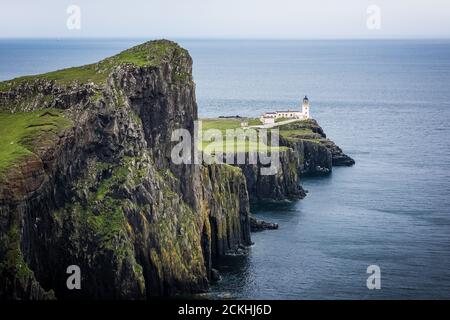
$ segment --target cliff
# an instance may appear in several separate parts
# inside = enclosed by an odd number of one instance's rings
[[[191,58],[185,50],[170,41],[153,41],[133,48],[95,64],[57,71],[41,75],[24,77],[0,83],[0,106],[3,128],[0,151],[0,298],[21,299],[63,298],[110,298],[141,299],[159,295],[206,291],[214,257],[250,244],[250,227],[248,197],[244,178],[240,171],[228,166],[175,165],[170,161],[171,137],[173,129],[184,128],[193,133],[193,122],[197,117]],[[79,265],[83,282],[81,290],[68,290],[66,286],[68,265]]]
[[[289,201],[301,199],[305,197],[305,192],[299,184],[299,176],[297,168],[299,162],[297,152],[290,147],[278,147],[271,148],[270,143],[270,132],[265,136],[266,142],[261,144],[266,147],[266,156],[270,157],[271,152],[275,152],[279,161],[278,169],[275,174],[265,175],[260,173],[262,168],[270,166],[259,161],[250,161],[250,152],[258,153],[258,144],[250,140],[248,135],[252,133],[241,128],[241,123],[242,119],[233,117],[226,118],[219,118],[201,119],[201,128],[200,137],[202,137],[200,149],[204,150],[208,154],[215,154],[215,158],[219,157],[215,152],[214,148],[206,150],[209,147],[219,147],[223,157],[217,160],[224,163],[230,162],[226,156],[226,145],[225,140],[229,130],[235,136],[234,140],[231,144],[235,154],[233,158],[232,165],[240,168],[246,179],[246,183],[249,197],[251,202],[264,201]],[[221,142],[205,139],[205,132],[214,133],[212,132],[221,133],[223,138]],[[245,119],[254,126],[260,124],[259,119]],[[240,141],[236,138],[240,136],[245,136],[246,142]],[[257,129],[252,132],[258,134]]]
[[[262,201],[289,201],[301,199],[307,195],[299,183],[298,164],[298,158],[297,151],[289,148],[287,149],[279,150],[279,159],[280,161],[279,168],[276,174],[270,175],[261,175],[261,164],[246,164],[238,165],[241,169],[246,179],[247,186],[250,200],[253,202]]]
[[[294,151],[297,157],[297,166],[299,175],[321,175],[331,173],[333,166],[351,166],[355,164],[355,161],[344,153],[333,141],[327,138],[323,130],[313,118],[308,120],[296,122],[284,125],[280,127],[280,145],[290,148]]]
[[[296,200],[306,196],[299,183],[300,175],[330,172],[332,165],[350,165],[354,163],[324,133],[315,121],[297,123],[280,130],[280,170],[274,175],[261,175],[261,165],[175,164],[171,159],[171,152],[176,143],[171,138],[175,129],[185,129],[194,137],[197,109],[192,71],[192,61],[187,51],[170,41],[160,40],[145,43],[94,64],[61,70],[40,75],[23,77],[0,83],[0,299],[63,299],[86,298],[113,299],[147,299],[153,296],[172,295],[205,291],[214,275],[213,269],[216,259],[222,255],[243,252],[251,242],[250,231],[278,227],[252,218],[250,214],[250,201]],[[81,290],[69,290],[66,285],[67,267],[78,265],[81,271]]]
[[[280,147],[276,149],[280,161],[279,169],[275,175],[261,175],[261,169],[265,166],[260,163],[254,164],[249,163],[249,150],[257,148],[251,144],[244,145],[234,142],[235,152],[244,154],[245,163],[236,165],[241,169],[245,177],[249,196],[251,202],[266,201],[290,201],[304,198],[306,194],[300,184],[300,176],[305,175],[322,175],[331,173],[333,166],[352,166],[355,162],[340,149],[334,142],[327,138],[323,130],[314,119],[299,121],[279,126],[279,134],[278,139]],[[239,130],[243,130],[240,123],[244,121],[251,126],[261,125],[259,119],[228,117],[225,118],[218,118],[202,119],[202,132],[206,132],[211,129],[220,131],[225,138],[228,130],[233,130],[234,134],[239,135]],[[220,147],[216,142],[204,140],[202,146],[213,144]],[[270,131],[267,138],[270,142]],[[258,128],[250,127],[258,132]],[[225,151],[224,144],[221,152]],[[241,131],[244,136],[246,131]],[[220,160],[225,162],[225,157]]]

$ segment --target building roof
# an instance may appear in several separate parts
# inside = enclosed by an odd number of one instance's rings
[[[266,112],[262,114],[263,117],[267,115],[275,115],[279,113],[302,113],[302,111],[296,110],[289,110],[285,111],[281,111],[271,112]]]

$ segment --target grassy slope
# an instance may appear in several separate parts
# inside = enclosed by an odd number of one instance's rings
[[[278,127],[281,136],[292,141],[301,140],[305,140],[313,142],[320,143],[320,139],[314,137],[318,135],[315,135],[311,128],[312,123],[308,120],[302,120],[284,125]],[[260,125],[261,123],[259,119],[250,118],[246,119],[241,119],[232,118],[228,119],[202,119],[202,131],[204,132],[209,129],[217,129],[221,131],[224,137],[227,129],[232,129],[241,128],[240,123],[243,121],[247,121],[249,125]],[[238,152],[252,151],[257,150],[258,147],[256,143],[242,142],[236,140],[234,144],[235,151]],[[204,139],[201,144],[200,149],[203,150],[212,151],[216,148],[218,148],[222,145],[222,149],[225,153],[225,143],[208,141]],[[282,150],[287,148],[285,147],[280,147],[276,149],[271,147],[271,150]]]
[[[42,146],[51,141],[51,139],[63,129],[70,125],[71,121],[64,117],[59,110],[47,109],[38,111],[26,113],[0,113],[0,177],[4,174],[7,169],[19,160],[24,157],[31,155],[37,147]],[[35,142],[39,142],[39,146],[35,145]]]
[[[290,137],[301,136],[311,134],[313,134],[312,130],[305,128],[303,129],[289,129],[285,130],[281,129],[280,132],[282,136],[287,138]]]
[[[107,58],[97,63],[76,67],[69,68],[43,74],[37,75],[26,76],[2,82],[0,82],[0,92],[10,89],[23,82],[41,79],[53,80],[62,85],[67,85],[73,82],[85,83],[92,82],[99,84],[104,84],[109,74],[116,66],[124,64],[131,64],[137,66],[159,66],[163,60],[169,57],[171,52],[183,54],[187,54],[187,51],[183,49],[173,42],[165,40],[147,42],[124,51],[112,57]],[[184,75],[177,75],[181,77]]]
[[[290,123],[279,127],[280,131],[280,135],[284,138],[291,141],[300,140],[308,140],[308,141],[320,143],[320,139],[315,137],[318,135],[312,131],[311,124],[310,120],[301,120],[301,121]]]
[[[277,118],[275,119],[275,123],[281,122],[284,121],[292,119],[290,118],[285,118],[281,117],[283,118]]]
[[[226,135],[226,131],[230,129],[236,129],[241,128],[241,121],[247,121],[249,126],[261,124],[260,120],[251,118],[247,119],[238,119],[233,118],[229,119],[202,119],[202,139],[199,149],[208,152],[213,152],[221,147],[223,152],[227,151],[226,150],[226,144],[225,139]],[[240,152],[257,151],[258,149],[258,143],[246,140],[247,141],[242,141],[235,139],[233,146],[235,152]],[[223,141],[211,141],[206,140],[204,134],[208,130],[212,129],[220,130],[223,136]],[[285,147],[273,147],[268,150],[266,145],[261,145],[259,148],[260,151],[270,151],[285,150]]]
[[[38,75],[26,76],[6,81],[0,83],[0,92],[9,90],[22,83],[43,79],[56,81],[59,85],[68,85],[75,82],[81,83],[94,82],[100,85],[104,84],[107,78],[114,68],[120,65],[127,64],[138,66],[158,66],[163,62],[177,55],[188,55],[187,51],[173,42],[165,40],[147,42],[124,51],[115,56],[107,58],[97,63],[55,71]],[[56,137],[54,135],[71,122],[62,116],[60,111],[47,109],[45,110],[26,113],[17,113],[13,114],[0,111],[0,176],[4,174],[7,168],[14,164],[21,158],[32,154],[36,148],[40,148]],[[184,79],[185,75],[175,73],[175,77]],[[27,100],[19,102],[27,104]]]

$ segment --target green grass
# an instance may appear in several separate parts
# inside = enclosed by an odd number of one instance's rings
[[[277,118],[276,120],[275,118],[275,123],[276,123],[284,121],[293,119],[291,118]]]
[[[223,135],[223,141],[221,142],[202,140],[198,149],[212,153],[216,150],[222,148],[222,152],[226,152],[225,134],[227,129],[232,129],[241,128],[241,121],[248,121],[249,126],[261,124],[259,119],[249,118],[235,119],[237,118],[223,119],[202,119],[202,131],[204,132],[210,129],[219,129]],[[283,125],[278,127],[281,136],[289,140],[295,141],[299,139],[314,142],[320,142],[320,139],[313,138],[314,134],[311,128],[312,123],[308,120],[300,120],[298,121]],[[241,141],[236,139],[233,148],[234,152],[239,152],[258,151],[258,145],[257,143],[249,141]],[[279,151],[287,149],[286,147],[270,147],[263,145],[259,150],[262,151]],[[280,118],[279,121],[288,120],[284,118]]]
[[[120,200],[110,198],[106,198],[99,206],[99,214],[94,214],[87,209],[81,210],[84,214],[88,224],[99,237],[101,241],[100,246],[107,249],[114,249],[112,245],[114,242],[114,238],[122,232],[124,232],[125,220],[123,210],[120,205]]]
[[[310,129],[308,128],[304,128],[302,129],[282,130],[280,130],[280,135],[284,138],[290,141],[294,142],[299,140],[303,140],[320,143],[320,138],[315,138],[316,134]]]
[[[96,196],[96,200],[103,200],[107,194],[107,193],[111,191],[113,186],[117,186],[119,184],[124,184],[126,181],[128,173],[129,175],[129,170],[125,167],[118,167],[113,170],[112,175],[110,178],[102,180],[101,184],[99,185]]]
[[[4,174],[6,170],[22,158],[32,155],[36,149],[44,146],[53,140],[60,131],[70,125],[71,121],[63,116],[59,110],[49,109],[36,111],[27,113],[0,113],[0,177]]]
[[[0,82],[0,92],[8,90],[24,82],[30,82],[39,79],[53,80],[62,85],[67,85],[76,81],[80,83],[84,83],[93,82],[101,85],[105,83],[106,79],[115,67],[124,64],[131,64],[137,66],[159,66],[164,60],[168,60],[173,55],[187,55],[187,51],[183,49],[173,42],[165,40],[147,42],[124,51],[112,57],[107,58],[97,63],[64,69],[38,75],[27,76],[14,79],[8,81]],[[184,78],[183,74],[175,74],[175,78]]]
[[[305,129],[284,130],[280,130],[280,134],[284,137],[297,137],[297,136],[301,137],[301,136],[314,134],[312,130],[308,129],[305,128]]]
[[[279,126],[280,130],[287,130],[306,129],[311,130],[311,129],[314,124],[315,123],[311,121],[313,120],[300,120],[293,122]]]
[[[300,121],[294,122],[287,124],[283,125],[279,127],[281,136],[289,140],[299,140],[297,139],[315,141],[321,140],[314,137],[318,134],[313,133],[312,127],[313,123],[309,120],[302,120]]]
[[[202,129],[205,130],[212,129],[216,129],[221,130],[224,134],[227,129],[232,129],[241,128],[241,122],[247,122],[249,126],[261,125],[260,119],[250,118],[227,118],[229,119],[221,118],[207,118],[205,119],[200,119],[202,122]]]
[[[213,129],[220,130],[223,136],[223,141],[207,141],[202,133],[202,141],[200,142],[199,149],[206,152],[211,153],[221,148],[224,153],[227,151],[226,146],[226,134],[227,130],[240,128],[245,132],[241,127],[241,122],[246,121],[249,126],[261,124],[259,119],[249,118],[235,119],[237,118],[232,118],[228,119],[202,119],[202,132],[204,133],[209,130]],[[271,151],[279,151],[287,149],[286,147],[270,147],[264,144],[258,145],[258,143],[247,139],[244,141],[235,138],[231,149],[235,152],[264,151],[264,152]]]
[[[269,147],[263,144],[258,145],[258,143],[247,141],[239,141],[235,140],[235,141],[231,148],[232,152],[236,152],[240,153],[241,152],[260,151],[264,152],[273,151],[280,151],[288,149],[282,146],[280,147]],[[221,142],[215,142],[217,141],[212,142],[203,140],[199,148],[200,150],[205,151],[209,153],[214,153],[214,151],[221,151],[224,153],[228,151],[226,145],[225,141]]]

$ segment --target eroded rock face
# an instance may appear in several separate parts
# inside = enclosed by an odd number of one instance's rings
[[[183,128],[193,133],[193,121],[198,118],[194,84],[191,75],[192,61],[186,51],[169,41],[158,41],[143,45],[143,54],[154,45],[165,51],[159,63],[147,65],[119,64],[112,69],[104,84],[80,83],[63,84],[44,78],[27,80],[0,94],[0,109],[10,112],[27,112],[46,108],[61,109],[72,124],[63,130],[46,137],[45,144],[36,144],[32,154],[11,167],[1,179],[0,189],[0,297],[12,299],[72,298],[143,299],[154,296],[203,291],[207,289],[214,256],[224,254],[250,244],[249,200],[244,176],[238,169],[227,166],[175,165],[170,161],[171,135],[174,129]],[[82,290],[68,290],[66,268],[70,265],[77,265],[81,268]]]
[[[344,153],[333,141],[327,138],[323,130],[314,119],[311,119],[298,125],[300,129],[307,129],[312,133],[300,134],[293,137],[287,138],[280,136],[280,145],[291,148],[295,153],[297,160],[297,166],[299,175],[322,175],[332,173],[332,166],[351,166],[355,164],[355,161]],[[293,125],[295,129],[296,124]]]
[[[210,242],[210,249],[212,253],[212,258],[235,252],[236,250],[251,244],[250,229],[249,199],[247,189],[246,180],[239,169],[235,167],[227,165],[213,165],[215,164],[203,168],[203,173],[202,188],[205,196],[202,201],[204,215],[209,218],[210,223],[204,234],[211,234],[203,240]]]
[[[281,143],[292,148],[295,152],[297,156],[297,166],[299,175],[321,175],[330,173],[332,170],[332,155],[330,151],[326,147],[319,143],[314,142],[307,140],[299,140],[297,141],[282,141]]]
[[[268,222],[252,217],[251,220],[251,230],[252,232],[256,232],[265,230],[269,229],[273,230],[278,229],[278,224],[276,223],[272,223]]]
[[[344,153],[341,148],[337,146],[334,142],[328,139],[321,141],[321,143],[331,152],[332,158],[332,165],[335,166],[351,166],[355,164],[355,162],[352,158],[345,154]]]
[[[174,43],[165,40],[146,43],[95,64],[64,71],[61,79],[57,73],[16,79],[0,85],[0,111],[17,114],[36,112],[37,122],[33,124],[34,133],[20,141],[30,150],[0,173],[0,299],[63,299],[86,298],[109,299],[144,299],[154,296],[207,291],[215,260],[220,255],[243,252],[245,247],[251,244],[250,229],[272,228],[276,226],[251,219],[249,201],[279,201],[300,199],[306,195],[299,183],[300,174],[329,172],[332,165],[349,165],[352,161],[326,137],[317,123],[313,124],[313,139],[320,138],[319,143],[303,139],[283,142],[286,147],[280,153],[280,169],[276,175],[261,175],[260,165],[176,165],[171,160],[171,151],[176,142],[170,141],[174,129],[187,129],[193,136],[197,110],[191,58],[187,52]],[[81,269],[81,290],[68,290],[66,268],[75,264]]]
[[[299,162],[297,152],[296,150],[288,149],[279,152],[279,169],[277,173],[272,175],[265,175],[261,174],[261,164],[245,164],[239,165],[246,179],[249,196],[250,200],[254,202],[259,201],[291,201],[301,199],[305,197],[305,192],[299,183],[299,177],[297,167]]]

